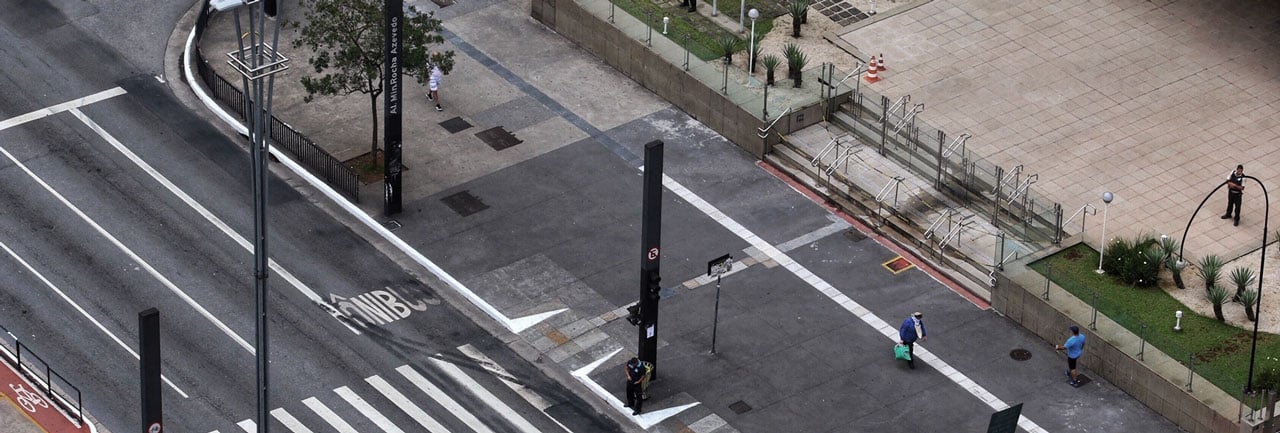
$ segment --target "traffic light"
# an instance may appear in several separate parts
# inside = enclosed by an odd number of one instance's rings
[[[656,299],[659,295],[661,290],[660,281],[661,279],[659,275],[656,271],[652,271],[648,273],[648,278],[646,282],[646,287],[650,296],[654,297]]]
[[[275,17],[277,14],[277,0],[263,0],[263,5],[265,14],[270,17]]]
[[[641,320],[639,312],[639,305],[638,303],[631,306],[627,307],[628,314],[626,318],[627,321],[634,326],[638,326]]]

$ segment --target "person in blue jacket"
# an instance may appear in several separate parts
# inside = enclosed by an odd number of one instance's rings
[[[1065,350],[1067,355],[1068,367],[1067,374],[1069,378],[1069,383],[1073,386],[1078,386],[1077,360],[1082,354],[1085,343],[1085,336],[1080,333],[1078,326],[1071,326],[1070,330],[1072,334],[1063,344],[1055,347],[1056,350]]]
[[[927,333],[922,319],[924,314],[917,311],[904,320],[899,330],[901,344],[908,346],[909,359],[907,362],[909,368],[914,369],[914,343],[918,340],[922,341],[927,339]]]

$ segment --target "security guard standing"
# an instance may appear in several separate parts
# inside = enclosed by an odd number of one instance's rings
[[[1220,219],[1225,219],[1234,218],[1234,226],[1238,226],[1240,218],[1240,210],[1244,186],[1243,187],[1244,174],[1242,165],[1238,165],[1235,171],[1230,174],[1227,183],[1229,189],[1228,194],[1228,205],[1226,213]]]

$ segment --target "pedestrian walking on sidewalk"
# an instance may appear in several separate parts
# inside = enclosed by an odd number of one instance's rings
[[[909,358],[907,361],[909,369],[914,369],[914,343],[918,340],[922,341],[927,339],[927,333],[923,321],[923,314],[917,311],[904,320],[899,330],[900,336],[900,342],[908,347]]]
[[[1228,205],[1226,213],[1220,219],[1225,219],[1234,218],[1234,225],[1238,227],[1240,216],[1240,211],[1244,186],[1243,187],[1244,174],[1242,165],[1238,165],[1235,170],[1229,176],[1227,181],[1228,193]]]
[[[428,83],[429,88],[428,97],[431,101],[435,102],[435,107],[436,111],[443,111],[439,97],[438,90],[443,73],[437,61],[432,60]],[[432,59],[434,59],[439,56],[439,52],[432,52]]]
[[[1082,354],[1085,343],[1085,336],[1079,332],[1079,327],[1074,325],[1069,328],[1072,334],[1062,345],[1055,346],[1055,350],[1066,350],[1068,365],[1067,375],[1069,378],[1069,383],[1073,386],[1079,386],[1077,367],[1077,360]]]
[[[642,411],[642,406],[644,398],[644,384],[647,379],[646,369],[643,362],[634,356],[627,363],[625,367],[627,403],[625,406],[633,409],[632,415],[639,415]]]

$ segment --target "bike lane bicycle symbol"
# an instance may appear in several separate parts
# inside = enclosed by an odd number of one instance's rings
[[[18,385],[10,384],[9,386],[15,393],[17,402],[26,410],[33,413],[37,411],[37,406],[44,408],[48,408],[48,402],[39,395],[25,388],[25,385]]]

